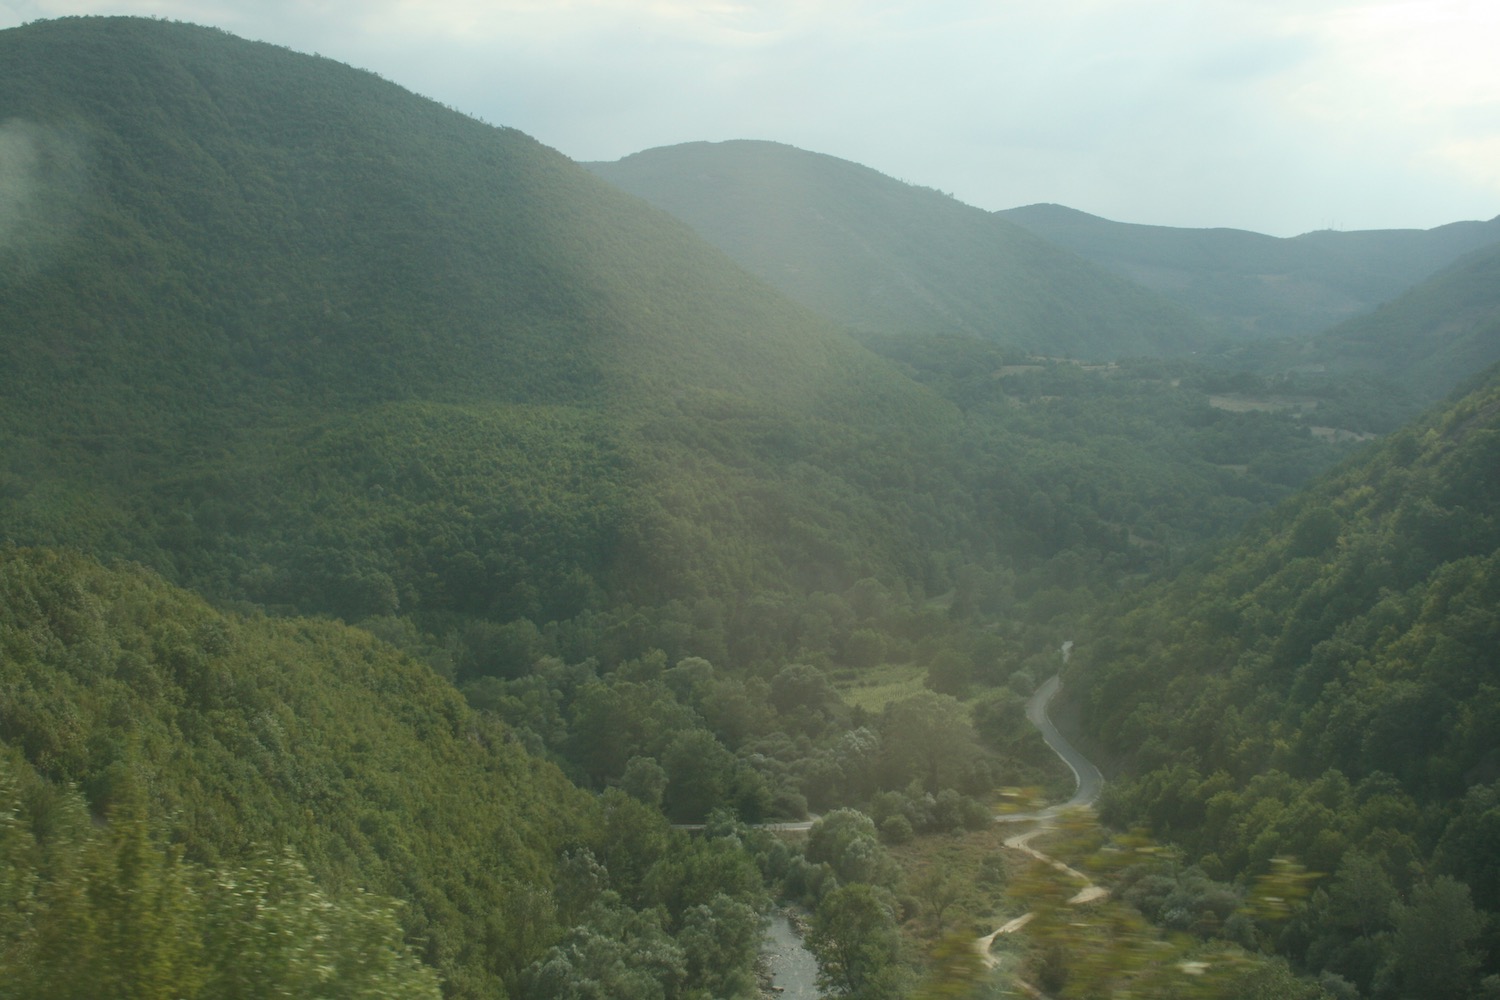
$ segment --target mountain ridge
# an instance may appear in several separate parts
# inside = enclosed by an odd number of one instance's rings
[[[858,330],[884,334],[967,334],[1029,353],[1097,358],[1188,352],[1211,339],[1194,318],[1016,228],[936,191],[906,184],[849,161],[772,142],[733,140],[719,143],[690,143],[644,151],[611,163],[585,164],[600,176],[684,219],[708,240],[787,295]]]
[[[1285,239],[1227,227],[1199,229],[1116,222],[1056,204],[1038,204],[1001,211],[997,214],[1214,320],[1222,331],[1238,340],[1270,339],[1315,333],[1370,310],[1421,283],[1465,254],[1500,242],[1500,217],[1486,221],[1456,222],[1429,230],[1314,231]]]

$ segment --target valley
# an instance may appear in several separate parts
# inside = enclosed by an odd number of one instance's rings
[[[1326,998],[1489,997],[1500,980],[1497,866],[1500,410],[1500,233],[1488,222],[1417,232],[1270,237],[1123,226],[1051,206],[993,214],[837,158],[767,142],[689,143],[587,165],[345,64],[177,21],[68,16],[0,31],[1,179],[0,283],[0,997],[440,996],[465,1000],[752,1000],[767,919],[787,905],[806,913],[804,985],[858,1000],[1043,995]],[[1256,278],[1296,272],[1304,295]]]

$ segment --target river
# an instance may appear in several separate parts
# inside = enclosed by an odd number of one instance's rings
[[[786,914],[778,910],[772,916],[763,951],[776,996],[785,1000],[819,1000],[823,996],[816,987],[817,963],[813,955],[806,950]]]

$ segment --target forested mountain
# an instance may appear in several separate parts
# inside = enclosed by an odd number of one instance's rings
[[[1429,405],[1500,358],[1500,245],[1468,253],[1427,280],[1366,315],[1349,320],[1315,336],[1271,344],[1248,345],[1232,354],[1233,363],[1262,372],[1308,370],[1382,380],[1420,406]]]
[[[860,331],[884,334],[966,334],[1034,354],[1094,359],[1185,354],[1211,339],[1202,323],[1190,314],[986,213],[933,190],[906,184],[854,163],[770,142],[688,143],[650,150],[610,163],[588,164],[599,176],[671,212],[753,272],[795,300]]]
[[[1312,334],[1386,303],[1471,251],[1500,243],[1500,217],[1486,222],[1457,222],[1431,230],[1317,231],[1288,239],[1231,229],[1190,229],[1119,223],[1058,205],[1042,204],[1007,210],[996,214],[1115,273],[1125,276],[1214,322],[1216,329],[1240,341]]]
[[[1495,487],[1500,461],[1500,368],[1492,368],[1470,391],[1333,473],[1263,520],[1223,555],[1105,613],[1075,659],[1085,729],[1116,763],[1117,779],[1104,811],[1113,823],[1146,825],[1214,879],[1249,877],[1288,857],[1312,874],[1316,891],[1276,944],[1309,970],[1328,969],[1372,996],[1466,996],[1500,967],[1492,916],[1500,911],[1495,844],[1500,753],[1495,720],[1500,716],[1500,512]]]
[[[950,409],[823,322],[768,292],[663,214],[644,208],[526,136],[473,121],[348,67],[186,26],[142,21],[40,22],[0,36],[3,98],[30,197],[6,248],[8,284],[0,308],[0,373],[6,436],[5,520],[11,537],[126,553],[216,593],[356,617],[414,605],[498,614],[576,614],[599,588],[654,597],[824,571],[850,580],[908,557],[911,529],[865,502],[905,447],[929,454],[953,424]],[[837,529],[865,535],[853,560],[786,534],[801,497],[826,491],[849,496]],[[711,527],[725,543],[705,552],[697,538]]]

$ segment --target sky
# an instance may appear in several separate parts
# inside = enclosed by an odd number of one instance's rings
[[[990,210],[1051,201],[1119,221],[1190,227],[1231,227],[1284,236],[1320,229],[1423,228],[1500,214],[1500,5],[1488,0],[788,0],[0,0],[0,28],[67,14],[140,14],[206,24],[364,68],[476,118],[520,129],[576,160],[611,160],[648,148],[698,140],[768,139],[847,159]]]

